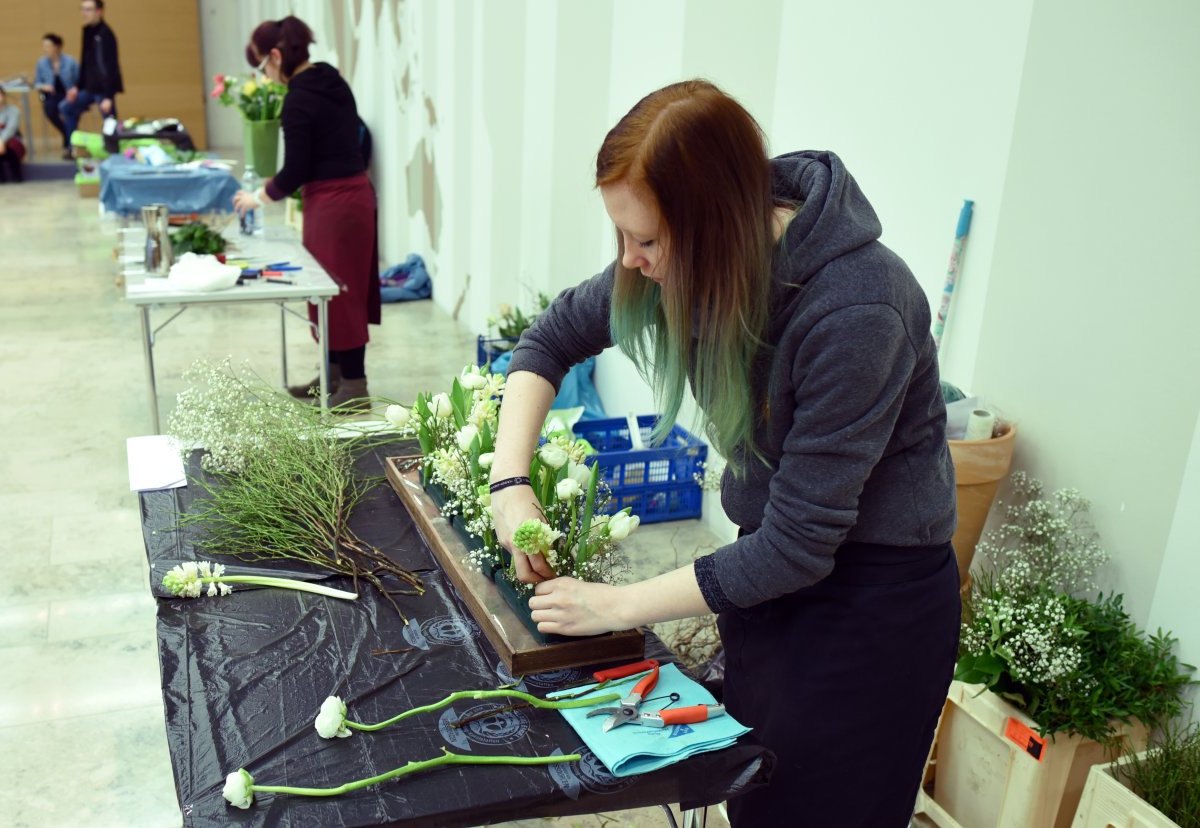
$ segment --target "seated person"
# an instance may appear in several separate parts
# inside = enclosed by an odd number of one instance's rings
[[[21,114],[20,109],[9,101],[4,90],[0,86],[0,183],[6,183],[11,180],[17,182],[23,181],[22,161],[25,154],[25,147],[19,131]]]
[[[72,158],[69,140],[69,133],[62,119],[59,109],[61,102],[66,99],[67,90],[78,86],[80,70],[78,62],[71,56],[63,53],[63,40],[58,34],[46,33],[42,41],[43,55],[36,64],[34,85],[42,102],[45,116],[52,126],[63,136],[63,158],[68,159]]]

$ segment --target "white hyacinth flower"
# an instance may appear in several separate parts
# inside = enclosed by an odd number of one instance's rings
[[[233,806],[242,809],[248,809],[253,803],[253,777],[244,769],[240,769],[227,776],[223,791],[223,797]]]
[[[609,536],[612,540],[620,541],[626,538],[637,528],[640,523],[640,518],[625,511],[621,511],[614,515],[610,518],[607,525]]]
[[[453,412],[453,407],[448,394],[444,392],[434,395],[429,402],[429,408],[433,416],[440,419],[445,419],[450,417]]]
[[[569,458],[567,452],[559,446],[553,443],[547,443],[538,450],[538,456],[542,463],[552,469],[557,470],[567,463]]]
[[[488,452],[479,455],[478,462],[482,469],[490,469],[491,466],[494,460],[494,452]]]
[[[475,425],[467,424],[457,433],[457,444],[461,451],[466,452],[470,451],[472,444],[479,434],[479,430]]]
[[[321,737],[326,739],[350,737],[352,733],[345,725],[347,710],[346,704],[338,696],[330,696],[322,703],[320,711],[315,720],[315,728]]]
[[[578,481],[569,477],[560,481],[556,486],[556,494],[558,498],[563,501],[569,501],[583,494],[583,490]]]
[[[385,420],[396,429],[405,429],[409,425],[411,418],[411,409],[405,407],[397,404],[387,405],[384,414]]]

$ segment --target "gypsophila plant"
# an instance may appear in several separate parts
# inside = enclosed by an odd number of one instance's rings
[[[235,368],[227,357],[218,364],[200,360],[184,373],[183,378],[190,386],[178,394],[176,407],[168,418],[167,433],[176,437],[186,457],[195,446],[206,449],[201,466],[207,471],[218,473],[236,473],[242,471],[255,454],[272,452],[272,444],[291,435],[324,430],[334,424],[318,407],[297,404],[295,400],[272,389],[245,365]]]
[[[1041,734],[1075,733],[1116,748],[1120,740],[1119,722],[1138,721],[1152,727],[1175,716],[1181,708],[1181,695],[1192,669],[1179,663],[1172,651],[1174,639],[1163,631],[1147,637],[1140,632],[1124,610],[1120,595],[1085,598],[1079,594],[1093,589],[1096,569],[1107,559],[1089,519],[1088,504],[1075,489],[1065,489],[1045,498],[1041,483],[1019,471],[1012,476],[1016,499],[1005,509],[1005,523],[988,533],[978,547],[988,564],[974,580],[964,608],[956,679],[985,686],[1024,710],[1039,723]]]
[[[1090,519],[1090,503],[1075,489],[1062,489],[1045,498],[1041,482],[1022,471],[1016,471],[1009,477],[1014,497],[1005,507],[1005,520],[979,542],[975,553],[986,560],[994,571],[1002,589],[1047,587],[1056,592],[1076,594],[1095,590],[1094,574],[1109,558],[1101,547]]]

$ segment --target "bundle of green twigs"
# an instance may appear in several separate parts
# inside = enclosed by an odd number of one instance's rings
[[[355,469],[356,455],[392,437],[338,422],[321,409],[296,402],[245,373],[237,374],[226,364],[198,368],[190,376],[201,383],[182,396],[169,430],[186,446],[197,441],[210,448],[205,466],[216,475],[211,480],[193,479],[208,494],[178,521],[181,527],[198,527],[197,546],[212,554],[234,556],[244,561],[285,560],[301,561],[354,579],[356,592],[361,580],[373,585],[407,622],[393,595],[419,595],[424,591],[420,578],[356,535],[348,523],[353,510],[383,478],[360,478]]]

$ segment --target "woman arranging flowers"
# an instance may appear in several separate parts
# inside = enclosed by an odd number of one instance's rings
[[[618,259],[597,276],[560,295],[526,333],[514,351],[491,469],[491,506],[499,542],[511,551],[519,576],[538,585],[530,606],[542,632],[579,636],[717,611],[728,660],[724,702],[779,757],[770,786],[729,802],[733,826],[775,825],[802,814],[806,825],[907,826],[933,730],[953,671],[959,624],[958,574],[950,540],[954,526],[954,488],[927,299],[906,266],[878,241],[881,229],[875,213],[839,159],[829,152],[800,152],[769,160],[760,128],[739,104],[709,83],[694,81],[667,86],[640,101],[605,138],[597,158],[596,183],[617,231]],[[619,587],[556,576],[544,556],[521,553],[512,540],[519,525],[541,517],[528,469],[541,424],[568,367],[615,344],[644,367],[664,410],[658,436],[671,427],[689,380],[707,421],[709,438],[730,461],[722,489],[726,511],[741,528],[737,541],[690,565],[644,582]]]
[[[378,324],[381,318],[376,227],[376,197],[367,175],[360,146],[360,130],[354,94],[332,65],[309,62],[309,46],[315,41],[309,26],[292,15],[278,21],[266,21],[256,28],[246,49],[247,61],[272,80],[289,87],[282,109],[285,155],[285,165],[255,193],[239,192],[233,200],[239,215],[266,202],[282,200],[303,187],[305,210],[303,244],[343,290],[329,305],[328,344],[331,367],[330,407],[359,408],[369,407],[365,360],[369,324]],[[305,397],[318,382],[290,389],[294,395]],[[310,320],[316,321],[316,306],[309,305]]]

